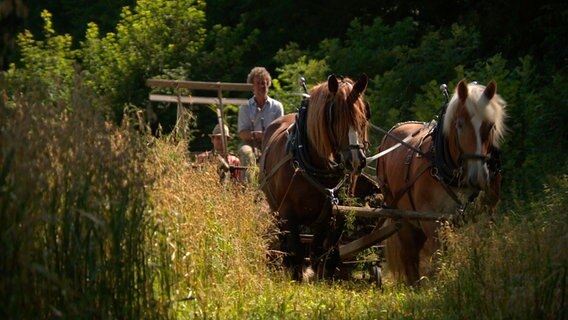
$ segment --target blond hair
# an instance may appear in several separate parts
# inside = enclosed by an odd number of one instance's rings
[[[250,72],[247,77],[247,83],[253,83],[255,79],[261,78],[262,79],[268,80],[269,84],[270,87],[271,85],[271,76],[269,72],[263,67],[254,67]]]

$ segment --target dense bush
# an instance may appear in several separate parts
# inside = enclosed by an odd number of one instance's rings
[[[87,81],[101,96],[110,97],[114,119],[120,121],[125,107],[130,104],[140,107],[146,106],[149,89],[145,85],[146,79],[168,75],[186,79],[191,77],[193,68],[204,44],[206,31],[203,27],[205,16],[203,10],[205,3],[199,0],[171,1],[167,0],[153,1],[139,0],[134,10],[124,7],[115,32],[100,36],[97,24],[90,23],[81,51],[81,61]]]

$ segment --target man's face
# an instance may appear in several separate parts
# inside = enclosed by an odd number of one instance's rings
[[[215,151],[220,153],[223,152],[222,136],[220,135],[216,135],[211,137],[211,141],[213,145]]]
[[[254,95],[258,97],[266,97],[268,94],[270,83],[267,79],[263,78],[256,78],[253,83],[253,87]]]

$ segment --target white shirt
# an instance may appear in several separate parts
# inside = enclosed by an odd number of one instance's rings
[[[284,114],[284,111],[282,103],[272,98],[268,97],[262,109],[258,107],[254,97],[248,99],[248,103],[240,106],[238,116],[238,132],[245,130],[248,131],[263,131],[270,123]]]

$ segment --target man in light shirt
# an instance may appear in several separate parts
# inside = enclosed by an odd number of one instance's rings
[[[265,128],[273,121],[284,114],[283,106],[281,102],[268,96],[269,87],[271,86],[271,74],[263,67],[254,67],[250,72],[247,78],[247,83],[253,84],[253,97],[249,99],[247,104],[241,105],[239,109],[238,120],[238,131],[241,142],[239,149],[239,155],[242,165],[248,167],[256,166],[257,157],[260,155],[262,142]],[[246,182],[250,182],[250,176],[251,170],[247,170],[247,174],[244,178]]]

